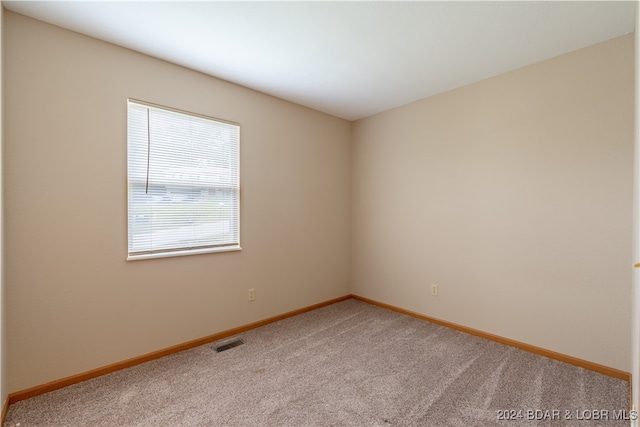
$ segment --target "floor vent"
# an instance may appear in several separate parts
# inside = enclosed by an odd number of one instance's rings
[[[214,348],[217,352],[221,352],[241,345],[244,344],[243,340],[241,339],[236,339],[232,341],[220,346]]]

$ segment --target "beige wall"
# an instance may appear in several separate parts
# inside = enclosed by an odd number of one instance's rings
[[[3,217],[3,171],[2,167],[3,135],[4,130],[3,119],[3,63],[2,58],[3,47],[3,31],[4,9],[0,3],[0,408],[7,401],[8,393],[8,388],[6,338],[6,311],[5,306],[6,302],[4,258]]]
[[[5,139],[6,277],[8,296],[8,355],[9,391],[14,392],[350,293],[350,123],[168,63],[5,11]],[[243,251],[237,252],[126,262],[126,97],[134,98],[241,123],[241,234]],[[247,303],[247,288],[256,288],[256,301]]]
[[[633,162],[633,35],[628,35],[355,122],[352,152],[352,292],[381,302],[630,372],[631,245]],[[439,284],[440,296],[430,297],[430,284]]]

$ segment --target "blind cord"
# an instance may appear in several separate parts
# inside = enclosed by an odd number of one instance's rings
[[[147,157],[146,178],[146,181],[145,194],[148,194],[149,184],[149,180],[150,158],[150,112],[148,107],[147,110],[147,138],[148,142]]]

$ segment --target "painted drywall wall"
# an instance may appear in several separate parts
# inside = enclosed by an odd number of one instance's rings
[[[6,302],[4,256],[4,235],[3,230],[4,226],[3,213],[4,209],[3,204],[3,172],[2,163],[3,141],[4,124],[3,119],[3,64],[2,60],[3,56],[3,30],[4,8],[0,3],[0,405],[4,406],[7,401],[8,391],[7,361],[6,330]]]
[[[633,184],[633,261],[636,266],[640,259],[640,32],[635,30],[634,35],[634,77],[634,121]],[[631,383],[631,409],[640,408],[640,269],[634,267],[633,274],[633,283],[631,289]],[[635,17],[636,29],[640,29],[640,9],[636,3]],[[637,419],[631,425],[638,425]]]
[[[633,199],[633,222],[632,226],[633,240],[632,253],[634,264],[640,262],[640,30],[640,9],[636,2],[635,19],[634,46],[634,87],[634,176]],[[632,298],[631,357],[631,409],[640,409],[640,268],[634,268],[632,282]],[[635,420],[630,425],[637,426],[639,421]]]
[[[5,134],[6,280],[8,303],[8,391],[13,392],[348,294],[350,273],[350,123],[153,58],[5,11]],[[234,252],[129,262],[125,261],[127,249],[126,202],[126,101],[129,97],[236,122],[241,124],[241,252]],[[247,289],[256,289],[256,301],[247,302]]]
[[[628,35],[354,122],[352,144],[352,293],[427,315],[630,372],[631,247],[633,152],[633,35]],[[439,284],[439,297],[430,296],[430,284]]]

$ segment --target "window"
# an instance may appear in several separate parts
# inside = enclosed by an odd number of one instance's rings
[[[239,250],[239,125],[210,118],[160,107],[138,101],[128,100],[128,260],[234,250]]]

